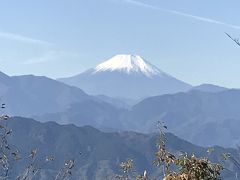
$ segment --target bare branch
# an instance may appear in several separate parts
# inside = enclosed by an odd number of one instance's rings
[[[226,35],[239,46],[240,46],[240,43],[239,38],[234,38],[227,33],[225,32]]]

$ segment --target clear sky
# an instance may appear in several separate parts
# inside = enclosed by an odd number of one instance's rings
[[[9,0],[0,2],[0,70],[10,75],[32,74],[49,76],[53,78],[64,77],[77,74],[117,54],[138,54],[167,73],[171,74],[177,78],[194,85],[205,83],[210,83],[230,87],[240,88],[240,47],[236,46],[223,32],[227,32],[235,37],[240,37],[240,0],[234,0],[120,0],[43,0],[39,1],[29,0]]]

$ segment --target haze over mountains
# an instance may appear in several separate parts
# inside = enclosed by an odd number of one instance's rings
[[[223,87],[210,84],[202,84],[191,88],[191,90],[196,90],[204,92],[212,92],[212,93],[224,91],[229,89],[224,87]]]
[[[45,115],[36,117],[37,120],[44,121],[66,122],[75,124],[79,126],[90,125],[101,129],[113,131],[128,130],[147,133],[156,132],[156,125],[157,121],[164,121],[168,127],[169,131],[184,139],[196,144],[204,146],[217,145],[228,147],[236,147],[240,142],[239,136],[240,116],[238,108],[240,105],[240,90],[230,90],[216,93],[208,92],[195,91],[174,94],[170,95],[164,95],[148,98],[133,106],[127,110],[114,107],[108,104],[103,105],[99,102],[85,101],[81,103],[74,104],[69,108],[62,112],[46,114]]]
[[[0,180],[223,180],[240,180],[240,77],[239,61],[240,35],[239,9],[240,1],[194,0],[173,1],[155,0],[75,0],[71,1],[51,0],[17,0],[11,1],[0,1],[0,158]]]
[[[59,82],[46,77],[40,76],[27,75],[21,76],[13,76],[11,77],[3,73],[0,73],[0,87],[1,101],[7,104],[6,111],[12,115],[29,116],[34,115],[38,115],[43,114],[49,112],[57,112],[65,110],[70,104],[83,101],[91,98],[91,97],[78,88],[69,86]]]
[[[7,104],[6,113],[27,117],[33,117],[37,120],[44,122],[49,121],[54,121],[58,123],[65,124],[71,123],[80,126],[89,125],[107,131],[121,131],[128,130],[149,133],[156,131],[156,121],[164,121],[169,128],[169,131],[195,144],[206,146],[212,145],[231,146],[235,146],[240,143],[238,135],[238,131],[240,115],[238,110],[240,99],[240,90],[230,90],[226,88],[208,84],[193,87],[168,75],[149,63],[145,61],[139,56],[121,55],[101,64],[95,68],[84,73],[88,79],[90,75],[91,77],[88,82],[95,83],[98,87],[98,83],[107,82],[104,86],[111,89],[114,94],[115,83],[123,83],[119,88],[117,93],[130,91],[138,93],[138,97],[143,95],[142,91],[153,94],[137,103],[130,105],[120,98],[113,98],[104,95],[96,96],[91,96],[87,94],[80,89],[46,77],[28,75],[11,77],[3,73],[0,74],[0,92],[2,97],[2,101]],[[186,87],[175,89],[178,93],[173,93],[161,94],[172,85],[169,84]],[[154,88],[155,84],[161,93],[156,96],[152,96],[157,92]],[[96,77],[102,77],[107,79],[91,82]],[[147,81],[157,82],[148,84]],[[134,83],[137,78],[140,82]],[[165,90],[161,91],[161,86]],[[138,86],[130,86],[134,84]],[[207,138],[210,134],[211,138]]]
[[[124,116],[122,116],[120,121],[127,121],[125,122],[131,130],[137,130],[140,132],[151,132],[155,130],[157,121],[163,121],[169,126],[169,131],[184,139],[197,144],[205,146],[211,145],[232,146],[240,145],[239,131],[240,123],[240,114],[239,110],[240,104],[240,90],[228,90],[215,93],[210,92],[192,91],[185,93],[179,93],[171,95],[164,95],[148,98],[132,107]]]
[[[162,71],[155,66],[145,60],[141,57],[137,55],[116,55],[110,59],[98,65],[94,68],[88,70],[78,75],[68,78],[63,78],[58,80],[62,82],[78,87],[82,89],[86,92],[93,95],[106,95],[112,97],[120,97],[124,98],[137,99],[157,95],[173,93],[185,91],[189,90],[192,86],[171,76]]]

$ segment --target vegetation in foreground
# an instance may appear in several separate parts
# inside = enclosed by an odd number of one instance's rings
[[[160,136],[158,144],[158,150],[155,155],[156,155],[156,161],[153,163],[157,166],[163,168],[163,180],[221,180],[221,171],[223,170],[223,166],[220,164],[212,163],[207,157],[201,158],[197,158],[194,154],[190,156],[186,153],[182,153],[181,155],[177,156],[167,151],[166,144],[164,129],[168,128],[160,122],[158,123],[160,132]],[[133,160],[129,159],[125,162],[121,163],[120,167],[123,171],[124,175],[120,176],[116,176],[116,179],[128,180],[132,179],[141,180],[151,180],[149,179],[146,169],[142,175],[136,175],[136,172],[134,170],[134,165]],[[209,153],[215,150],[209,149]],[[158,179],[157,177],[153,179]]]
[[[154,179],[159,179],[163,178],[165,180],[174,179],[178,180],[199,179],[204,179],[208,180],[213,179],[221,179],[221,171],[223,170],[223,166],[219,164],[212,163],[208,158],[198,158],[194,155],[188,155],[187,153],[183,153],[180,155],[175,155],[169,152],[166,147],[166,137],[164,132],[167,127],[160,123],[158,124],[160,132],[159,141],[157,144],[157,151],[155,155],[156,157],[154,164],[160,168],[161,168],[164,176],[156,178]],[[1,126],[0,127],[1,134],[0,139],[0,153],[1,179],[16,179],[20,180],[29,179],[34,179],[44,166],[48,163],[55,160],[54,156],[47,156],[44,160],[40,162],[37,156],[38,152],[37,148],[32,150],[27,157],[22,157],[16,146],[8,144],[8,137],[12,134],[12,130],[7,127],[7,124],[9,120],[9,116],[3,114],[0,119]],[[132,179],[141,180],[148,180],[152,179],[147,170],[139,175],[134,169],[134,164],[133,160],[129,159],[127,161],[120,164],[120,168],[124,171],[121,175],[116,175],[109,179],[121,179],[128,180]],[[64,165],[59,171],[54,179],[56,180],[67,179],[71,176],[75,164],[74,160],[67,160]],[[11,174],[14,163],[18,163],[20,161],[28,161],[27,166],[18,174],[13,178],[13,175]],[[229,154],[225,154],[224,158],[228,159],[231,157]],[[6,106],[2,104],[2,109]],[[209,153],[214,150],[209,149]]]

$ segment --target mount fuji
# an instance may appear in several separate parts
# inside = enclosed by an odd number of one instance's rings
[[[93,95],[106,95],[112,97],[116,97],[134,99],[144,98],[146,97],[158,95],[174,93],[189,90],[192,86],[173,77],[162,71],[158,68],[145,60],[141,57],[137,55],[116,55],[110,59],[82,73],[72,77],[57,79],[60,81],[70,85],[76,86],[82,89],[86,92]]]

